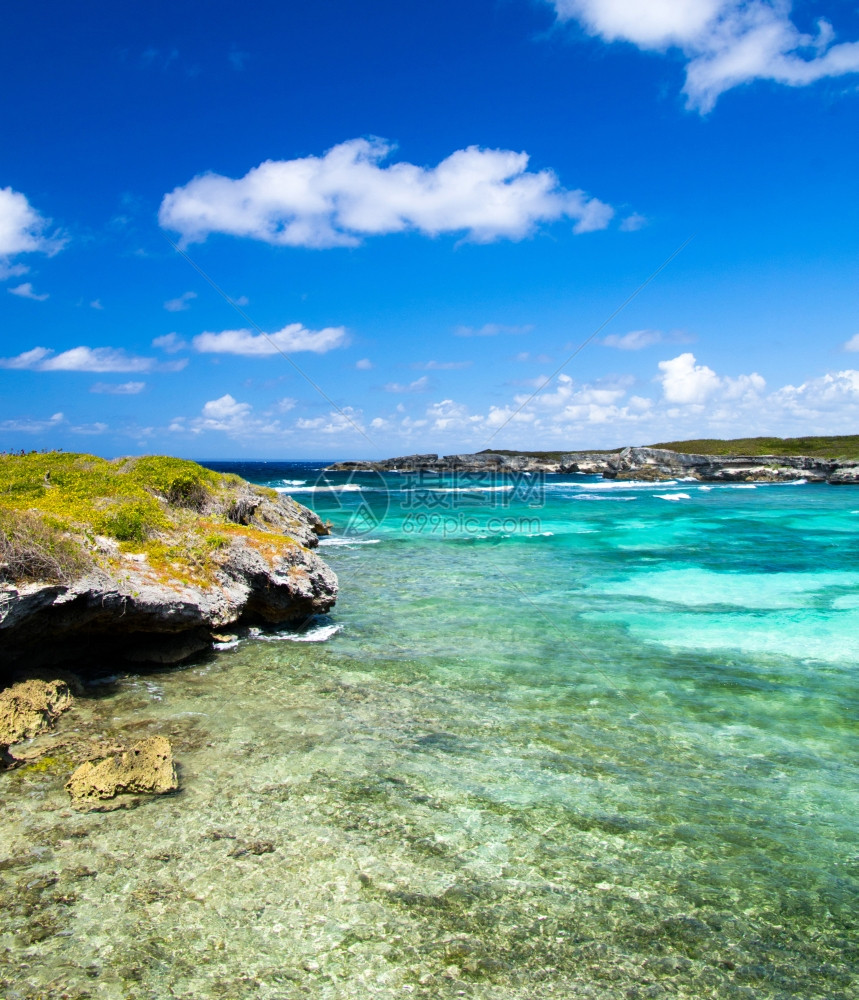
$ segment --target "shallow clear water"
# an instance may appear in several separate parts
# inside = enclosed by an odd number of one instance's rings
[[[417,481],[409,476],[318,476],[318,467],[258,462],[235,471],[289,492],[336,523],[320,550],[341,577],[336,611],[298,633],[252,637],[188,668],[95,686],[62,725],[126,738],[160,731],[173,739],[183,791],[124,813],[80,815],[69,810],[62,786],[68,763],[4,775],[4,897],[16,901],[0,914],[0,980],[7,996],[344,998],[405,996],[497,998],[587,997],[854,998],[856,979],[859,856],[856,651],[859,632],[859,490],[816,486],[702,487],[695,483],[628,484],[565,476],[542,482]]]

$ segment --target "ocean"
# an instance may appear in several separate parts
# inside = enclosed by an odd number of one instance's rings
[[[336,608],[291,630],[238,630],[215,654],[183,668],[107,676],[79,703],[73,724],[128,738],[159,731],[171,737],[180,766],[181,794],[110,814],[74,814],[55,771],[30,767],[3,776],[6,859],[0,866],[6,904],[0,912],[0,979],[6,997],[203,998],[543,998],[856,998],[859,906],[859,768],[857,764],[859,620],[859,490],[829,486],[618,482],[583,476],[485,477],[323,472],[323,463],[206,463],[290,494],[333,523],[319,550],[341,580]]]

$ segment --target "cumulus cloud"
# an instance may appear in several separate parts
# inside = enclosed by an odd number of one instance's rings
[[[834,43],[835,31],[829,22],[819,18],[815,36],[800,31],[791,19],[791,0],[550,0],[560,20],[576,20],[589,33],[608,42],[625,41],[649,51],[679,50],[686,59],[686,81],[684,87],[688,106],[704,113],[712,109],[722,92],[758,78],[793,86],[804,86],[818,80],[859,71],[859,42]]]
[[[175,331],[170,333],[154,338],[151,345],[169,354],[177,353],[188,346],[185,340],[180,337]]]
[[[295,431],[314,431],[327,435],[355,433],[361,425],[361,413],[346,406],[341,412],[333,411],[326,415],[315,418],[298,418],[293,426],[285,425],[278,416],[293,411],[298,401],[287,396],[276,402],[270,410],[260,413],[255,412],[251,403],[238,400],[228,393],[204,404],[198,416],[190,418],[180,416],[173,419],[168,428],[170,432],[195,435],[207,432],[218,432],[237,440],[255,441],[263,436],[271,440],[279,438],[286,439],[294,435]]]
[[[63,247],[65,239],[57,232],[48,235],[50,220],[40,215],[30,204],[25,195],[8,187],[0,189],[0,279],[25,273],[27,269],[24,265],[10,263],[12,258],[20,254],[38,252],[51,256]]]
[[[533,324],[519,325],[510,325],[491,323],[486,323],[480,327],[476,327],[464,325],[457,326],[454,330],[454,335],[461,337],[478,337],[495,336],[501,334],[525,334],[533,330]]]
[[[857,333],[844,343],[843,348],[849,352],[859,352],[859,333]]]
[[[312,352],[321,354],[346,345],[349,339],[345,327],[330,327],[315,331],[305,328],[301,323],[293,323],[269,335],[256,334],[247,329],[229,330],[217,333],[205,332],[193,338],[193,348],[202,353],[219,353],[258,357],[281,353]]]
[[[675,331],[667,333],[657,330],[643,329],[629,332],[625,334],[611,334],[603,338],[601,342],[604,345],[626,351],[637,351],[661,343],[687,343],[696,339],[683,331]]]
[[[374,366],[370,359],[365,358],[358,360],[355,364],[355,368],[358,370],[372,370]]]
[[[8,419],[0,422],[0,430],[12,432],[39,433],[55,428],[65,422],[65,418],[63,412],[58,412],[46,419],[36,419],[28,418]]]
[[[427,391],[429,388],[429,380],[427,376],[423,376],[410,383],[404,384],[393,382],[388,383],[383,387],[385,392],[401,394],[404,393],[418,393]]]
[[[197,298],[197,293],[192,291],[188,291],[176,298],[169,300],[164,303],[164,309],[171,312],[177,312],[189,310],[190,302]]]
[[[144,390],[146,383],[142,381],[129,381],[124,383],[112,383],[98,382],[92,385],[90,389],[91,393],[101,394],[122,395],[136,395]]]
[[[619,227],[621,231],[628,232],[634,232],[639,230],[648,225],[648,220],[645,216],[638,213],[633,213],[621,221]]]
[[[758,395],[764,390],[766,382],[757,372],[750,375],[741,375],[736,378],[718,376],[714,370],[705,365],[697,365],[695,356],[690,352],[686,352],[672,359],[660,362],[658,366],[662,374],[658,378],[662,385],[663,395],[667,402],[682,404],[702,405],[719,389],[726,398],[735,399],[748,395]]]
[[[644,329],[630,332],[624,335],[612,334],[603,338],[602,343],[606,346],[614,347],[622,350],[631,351],[639,350],[663,341],[663,335],[660,331]]]
[[[348,406],[339,411],[330,411],[327,415],[314,418],[303,418],[296,420],[295,428],[305,432],[312,431],[327,435],[338,435],[364,433],[364,428],[362,415],[360,411]]]
[[[98,373],[121,372],[178,371],[186,365],[185,359],[160,365],[154,358],[131,355],[122,349],[106,347],[93,348],[81,346],[57,354],[53,349],[37,347],[10,358],[0,358],[0,368],[39,371],[74,371]]]
[[[213,173],[202,174],[164,196],[158,217],[163,228],[180,233],[184,244],[204,241],[212,232],[252,238],[276,245],[315,247],[356,246],[367,236],[413,231],[432,237],[445,233],[461,233],[474,242],[525,238],[541,223],[568,219],[577,234],[606,228],[615,212],[610,206],[577,190],[565,189],[551,170],[529,171],[527,153],[471,147],[454,152],[435,167],[423,167],[402,161],[382,166],[395,147],[380,139],[353,139],[335,146],[323,155],[283,161],[265,161],[237,180]]]
[[[41,302],[46,300],[50,297],[48,293],[37,294],[34,290],[32,283],[26,282],[12,288],[7,289],[8,292],[19,297]]]

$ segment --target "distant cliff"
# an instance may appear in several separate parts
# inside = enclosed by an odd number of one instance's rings
[[[412,455],[378,461],[339,462],[329,467],[328,471],[366,470],[412,472],[424,470],[442,472],[455,470],[503,473],[533,472],[598,474],[606,478],[657,481],[688,477],[707,482],[774,482],[804,480],[835,485],[859,483],[859,461],[822,458],[797,455],[717,455],[691,454],[649,447],[629,447],[617,451],[607,452],[532,453],[488,452],[442,456],[431,454]]]

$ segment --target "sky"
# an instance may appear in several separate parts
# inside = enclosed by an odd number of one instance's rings
[[[507,448],[579,450],[694,438],[859,433],[859,2],[841,0],[437,0],[432,4],[286,0],[62,4],[33,0],[6,6],[0,48],[0,451],[60,448],[108,456],[162,452],[193,458],[340,459]]]

